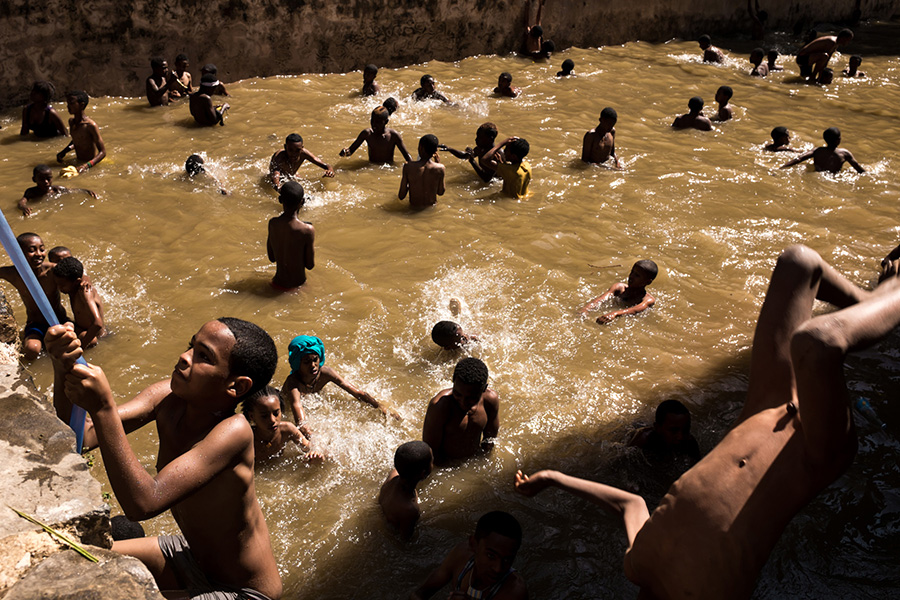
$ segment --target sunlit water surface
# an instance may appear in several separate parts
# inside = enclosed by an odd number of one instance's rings
[[[826,90],[790,81],[796,66],[763,80],[747,77],[749,42],[737,42],[725,66],[700,65],[696,43],[632,44],[559,53],[550,64],[494,56],[381,70],[378,98],[358,98],[361,73],[253,79],[229,84],[231,109],[224,127],[196,128],[185,104],[153,109],[141,98],[94,98],[88,112],[99,123],[111,157],[68,185],[94,189],[101,198],[73,195],[35,205],[35,215],[24,220],[14,208],[37,163],[52,163],[62,141],[18,141],[18,110],[2,114],[0,174],[5,211],[17,233],[33,229],[50,245],[71,246],[105,297],[111,335],[87,356],[105,368],[120,401],[169,374],[192,334],[208,319],[228,314],[255,321],[273,334],[281,354],[276,384],[288,374],[286,343],[301,332],[324,338],[328,365],[401,412],[405,421],[396,425],[335,388],[307,400],[315,445],[333,457],[323,466],[307,465],[294,450],[257,472],[258,489],[289,599],[404,597],[487,510],[508,509],[524,523],[525,541],[516,563],[535,598],[624,597],[636,591],[620,572],[625,537],[618,523],[587,503],[551,491],[533,501],[517,496],[511,487],[515,469],[559,468],[640,491],[655,505],[667,484],[621,442],[633,421],[649,421],[656,403],[671,396],[685,401],[695,413],[695,431],[705,452],[715,444],[742,403],[752,328],[777,254],[790,243],[808,243],[857,283],[870,286],[881,257],[898,242],[900,61],[895,57],[866,55],[867,80],[836,79]],[[847,374],[853,393],[870,397],[888,432],[862,425],[860,456],[848,473],[793,521],[761,579],[758,597],[888,597],[896,592],[900,511],[896,395],[900,341],[892,341],[851,361]],[[428,338],[432,324],[447,317],[452,296],[467,305],[458,320],[482,339],[470,352],[486,361],[502,403],[502,423],[494,454],[434,473],[420,488],[423,517],[414,540],[402,544],[382,523],[375,497],[399,443],[420,437],[426,402],[449,381],[457,357],[437,351]],[[499,184],[483,185],[466,163],[445,154],[447,192],[433,209],[414,213],[396,198],[401,166],[369,166],[363,149],[347,160],[336,156],[368,124],[370,111],[391,94],[402,104],[391,120],[414,155],[418,137],[431,132],[453,148],[472,146],[477,125],[492,120],[504,135],[528,138],[534,177],[529,196],[519,201],[499,197]],[[317,226],[317,266],[300,293],[276,296],[266,284],[275,271],[265,254],[266,221],[280,212],[275,194],[259,182],[271,156],[293,131],[338,172],[332,181],[310,164],[299,174],[311,198],[301,216]],[[631,263],[644,257],[659,263],[655,309],[602,327],[576,317],[576,308],[627,275]],[[761,152],[771,129],[781,124],[790,128],[796,148],[820,146],[822,130],[834,124],[867,173],[816,174],[803,167],[777,170],[790,156]],[[735,119],[708,133],[670,130],[669,124],[694,94],[711,100],[723,83],[734,87]],[[585,165],[579,161],[582,136],[607,104],[618,110],[617,148],[625,170]],[[231,195],[183,179],[183,162],[198,151]],[[422,74],[430,72],[457,107],[409,102]],[[499,72],[509,70],[524,93],[516,100],[491,97]],[[131,437],[148,469],[155,463],[156,431],[151,427]],[[52,377],[48,358],[31,365],[38,386],[49,392]],[[177,527],[167,514],[145,524],[152,534],[173,533]],[[554,76],[564,58],[575,60],[577,77],[557,80]],[[10,286],[4,287],[22,319],[21,304]],[[94,474],[106,480],[98,454]]]

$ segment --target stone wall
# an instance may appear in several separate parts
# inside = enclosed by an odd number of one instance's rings
[[[161,55],[171,61],[181,51],[189,55],[195,74],[203,63],[216,62],[223,82],[256,76],[357,70],[371,61],[381,66],[399,66],[432,60],[453,61],[466,56],[507,52],[520,46],[527,6],[535,12],[537,0],[222,0],[213,2],[187,0],[4,0],[0,5],[0,105],[24,104],[32,81],[49,78],[60,89],[84,89],[93,95],[142,96],[150,56]],[[745,0],[547,0],[543,21],[546,34],[560,49],[572,46],[589,47],[635,40],[662,41],[676,37],[694,37],[700,33],[726,34],[749,30]],[[791,29],[797,21],[815,22],[848,20],[858,0],[781,0],[761,0],[762,7],[770,13],[770,27]],[[886,18],[900,12],[900,0],[861,0],[862,18]]]

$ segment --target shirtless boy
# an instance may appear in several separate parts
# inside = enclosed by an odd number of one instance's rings
[[[229,192],[224,188],[216,177],[207,171],[203,157],[197,154],[192,154],[186,159],[185,166],[185,171],[188,177],[193,180],[201,177],[213,184],[217,187],[219,193],[223,195],[229,195]]]
[[[445,350],[458,350],[471,341],[479,341],[475,335],[467,334],[464,332],[460,325],[452,321],[445,321],[437,322],[432,329],[431,336],[434,343]]]
[[[612,156],[616,170],[621,167],[615,152],[615,126],[617,122],[617,112],[611,107],[606,107],[601,112],[598,126],[586,133],[583,138],[582,161],[594,164],[602,164]]]
[[[505,97],[516,98],[521,92],[520,88],[511,85],[512,83],[512,75],[507,72],[502,72],[498,78],[498,82],[497,87],[494,88],[493,93]]]
[[[753,343],[748,394],[742,413],[733,427],[710,453],[674,483],[651,517],[642,497],[615,488],[545,470],[529,478],[520,472],[516,478],[516,489],[529,496],[553,485],[594,502],[623,519],[628,541],[624,564],[625,576],[642,588],[640,598],[693,598],[697,599],[750,598],[760,571],[789,521],[822,490],[836,480],[851,464],[858,447],[842,368],[846,354],[875,344],[900,324],[900,284],[896,277],[880,285],[873,293],[858,289],[808,247],[794,246],[784,251],[776,264],[758,321]],[[817,299],[836,305],[840,310],[813,317],[813,303]]]
[[[755,48],[750,55],[749,62],[754,66],[750,73],[751,76],[760,77],[766,77],[769,73],[769,69],[768,64],[763,64],[763,60],[765,56],[764,50],[761,48]]]
[[[361,96],[370,96],[378,94],[380,90],[379,84],[375,81],[378,71],[377,65],[369,64],[365,66],[363,73],[363,85],[361,91]]]
[[[291,133],[285,140],[284,149],[277,152],[271,157],[269,168],[269,180],[277,191],[284,182],[292,180],[300,166],[307,160],[324,170],[324,177],[334,177],[334,172],[332,167],[318,159],[315,155],[305,148],[302,137],[296,133]]]
[[[769,72],[784,71],[783,67],[777,65],[778,54],[777,50],[769,50],[767,54],[767,66]]]
[[[67,108],[72,117],[69,121],[69,128],[72,140],[69,145],[57,154],[57,161],[61,163],[67,153],[74,149],[76,153],[76,159],[82,163],[77,168],[78,173],[82,173],[88,169],[92,168],[106,156],[105,146],[97,124],[84,113],[89,101],[88,95],[83,91],[73,91],[66,94]]]
[[[529,164],[523,160],[528,155],[530,148],[528,141],[523,138],[511,137],[497,144],[482,157],[481,163],[485,168],[494,169],[504,182],[502,192],[506,196],[514,198],[521,198],[526,196],[532,176],[532,172]]]
[[[556,77],[566,77],[574,75],[573,71],[575,67],[574,61],[571,59],[567,59],[562,62],[561,68],[563,69],[556,73]]]
[[[429,403],[425,415],[422,438],[432,449],[436,464],[443,465],[450,461],[467,458],[492,448],[493,443],[489,440],[497,436],[500,424],[499,414],[500,400],[496,392],[487,388],[488,370],[485,364],[477,358],[464,358],[457,363],[453,377],[453,387],[440,391]]]
[[[278,390],[268,385],[264,388],[247,397],[242,403],[241,412],[247,419],[253,429],[255,464],[265,462],[279,455],[289,441],[298,445],[303,449],[309,451],[309,442],[296,426],[288,422],[282,421],[284,402]],[[317,458],[322,456],[316,453]]]
[[[404,539],[409,539],[414,532],[415,526],[420,516],[416,486],[429,475],[433,467],[433,455],[430,447],[422,441],[410,441],[399,446],[394,455],[394,467],[381,487],[378,496],[378,502],[388,523],[396,529]]]
[[[182,53],[176,56],[174,71],[170,72],[168,80],[169,98],[172,100],[188,97],[192,92],[192,77],[189,71],[188,73],[189,63],[187,55]]]
[[[332,368],[322,366],[325,362],[324,345],[321,339],[314,336],[301,335],[293,338],[289,344],[288,349],[291,372],[286,379],[281,390],[282,397],[286,397],[291,407],[295,422],[307,436],[309,429],[305,426],[306,414],[302,404],[302,396],[320,392],[327,384],[332,383],[344,390],[358,400],[377,409],[385,416],[390,416],[399,421],[403,418],[395,411],[383,403],[378,401],[369,394],[348,382]]]
[[[521,545],[522,531],[520,524],[512,515],[501,511],[493,511],[482,516],[477,523],[474,535],[452,549],[441,564],[431,573],[423,584],[410,596],[410,600],[426,600],[448,584],[452,585],[449,599],[526,600],[528,595],[524,579],[511,567]]]
[[[26,309],[26,322],[23,332],[23,355],[26,360],[35,360],[43,347],[43,341],[49,325],[45,319],[15,266],[0,267],[0,278],[9,282],[16,288]],[[57,317],[61,321],[66,321],[66,313],[61,304],[59,291],[51,272],[53,265],[45,261],[45,249],[43,241],[36,233],[21,233],[16,239]]]
[[[626,283],[619,282],[614,284],[603,294],[595,298],[579,310],[582,317],[586,317],[588,312],[595,310],[602,303],[612,297],[617,298],[625,307],[605,314],[595,319],[598,324],[608,323],[618,317],[638,313],[654,305],[656,299],[647,292],[646,288],[656,277],[659,269],[654,261],[644,259],[634,263]]]
[[[419,158],[415,161],[409,162],[403,165],[402,174],[398,196],[401,201],[409,194],[411,207],[422,208],[435,205],[438,197],[445,193],[444,178],[445,168],[440,162],[437,150],[439,143],[438,138],[430,133],[421,138],[418,147]]]
[[[719,106],[715,119],[716,121],[721,122],[727,121],[733,119],[733,109],[728,104],[733,95],[733,89],[729,86],[720,86],[717,91],[714,98]]]
[[[101,296],[84,276],[84,269],[82,264],[77,258],[70,256],[63,259],[52,268],[52,273],[59,291],[69,296],[75,330],[82,348],[86,349],[95,346],[98,342],[99,338],[105,335],[103,302]]]
[[[725,58],[721,50],[711,44],[711,39],[709,35],[702,35],[698,40],[699,46],[703,52],[703,62],[710,63],[723,63]]]
[[[211,97],[214,93],[219,83],[215,76],[207,74],[202,76],[199,89],[189,96],[189,105],[191,114],[199,125],[204,126],[224,125],[224,117],[230,106],[226,103],[215,107]]]
[[[66,193],[85,193],[96,199],[97,195],[93,192],[89,190],[77,188],[68,188],[52,185],[52,180],[53,176],[51,168],[47,165],[42,164],[34,167],[32,180],[36,185],[29,188],[23,193],[23,197],[18,201],[17,206],[26,217],[32,214],[32,209],[28,205],[28,201],[35,201],[42,200],[46,198],[54,198]]]
[[[451,102],[445,95],[435,90],[435,79],[430,75],[426,74],[421,77],[420,82],[420,88],[418,88],[414,91],[412,96],[415,101],[422,101],[430,99],[440,100],[442,102],[446,104],[451,104]]]
[[[38,138],[45,138],[68,135],[62,118],[50,104],[56,89],[49,81],[39,81],[34,83],[29,97],[30,103],[23,108],[21,136],[27,136],[29,131],[33,131]]]
[[[151,106],[169,105],[169,91],[170,75],[167,61],[160,57],[155,57],[150,60],[152,74],[146,79],[146,95]]]
[[[865,72],[857,71],[862,62],[861,56],[853,54],[849,60],[848,68],[842,71],[842,76],[850,78],[865,78],[866,76]]]
[[[838,147],[841,141],[841,131],[836,127],[832,127],[825,130],[823,135],[826,145],[805,153],[785,164],[780,168],[785,168],[795,165],[812,158],[814,166],[816,172],[827,171],[838,174],[846,161],[859,173],[864,173],[865,169],[859,165],[849,150]]]
[[[534,58],[540,58],[543,40],[543,30],[541,25],[542,11],[546,0],[540,0],[536,16],[533,25],[530,20],[531,6],[531,0],[526,0],[527,4],[525,12],[525,30],[521,50],[522,54]]]
[[[387,127],[390,113],[387,108],[380,106],[373,110],[370,120],[370,127],[363,130],[349,148],[341,149],[339,156],[344,157],[350,157],[364,141],[367,145],[369,162],[379,164],[393,163],[394,157],[394,151],[396,147],[407,162],[412,160],[403,143],[401,135],[396,131]]]
[[[210,75],[214,78],[211,82],[210,91],[209,90],[210,95],[215,95],[230,96],[225,87],[218,79],[216,65],[209,63],[201,67],[201,78],[205,75]]]
[[[688,103],[689,113],[676,117],[671,126],[676,129],[684,129],[691,128],[703,131],[708,131],[712,130],[712,124],[709,118],[708,118],[701,113],[704,103],[703,98],[696,96],[690,99]]]
[[[482,162],[483,157],[491,150],[494,145],[498,132],[497,126],[493,123],[487,122],[477,128],[474,148],[466,147],[465,151],[459,151],[444,145],[439,145],[438,149],[447,151],[457,158],[468,160],[478,176],[485,182],[491,181],[496,175],[495,169],[486,167]]]
[[[114,542],[113,550],[142,560],[164,592],[183,590],[190,597],[244,600],[279,599],[282,587],[266,524],[255,493],[253,432],[245,417],[234,412],[241,399],[266,386],[274,373],[278,359],[274,343],[265,331],[246,321],[225,317],[203,324],[179,358],[170,379],[153,384],[130,401],[118,407],[105,375],[98,366],[74,364],[83,351],[71,324],[51,327],[46,339],[54,367],[54,402],[58,418],[68,422],[73,403],[85,408],[92,419],[86,424],[84,441],[87,448],[99,447],[113,492],[128,519],[141,522],[170,509],[183,535],[141,538]],[[160,445],[155,477],[148,473],[131,448],[125,435],[155,420]]]
[[[808,43],[797,53],[796,61],[800,69],[800,76],[807,78],[809,82],[816,82],[819,74],[827,65],[834,52],[839,48],[850,43],[855,35],[848,29],[843,29],[835,36],[825,36],[819,37]]]
[[[315,230],[312,224],[298,219],[298,212],[305,200],[303,187],[298,182],[287,182],[282,185],[279,191],[279,201],[284,209],[282,214],[271,219],[268,224],[267,253],[269,260],[276,263],[276,273],[271,282],[271,286],[278,292],[289,292],[297,289],[306,282],[306,269],[314,269],[314,248]]]
[[[766,151],[775,152],[799,152],[799,150],[789,147],[790,139],[790,135],[788,129],[782,126],[773,128],[771,132],[772,141],[773,142],[764,147]]]
[[[691,466],[700,460],[700,451],[698,443],[691,433],[691,414],[687,407],[679,401],[674,399],[662,401],[657,407],[653,426],[639,429],[629,442],[628,446],[641,448],[646,456],[655,461],[665,461],[682,458],[689,459]]]

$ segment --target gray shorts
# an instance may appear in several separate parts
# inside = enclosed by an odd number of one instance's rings
[[[194,600],[270,600],[268,597],[250,588],[239,588],[211,580],[200,568],[192,554],[185,538],[180,536],[158,536],[158,542],[160,549],[168,564],[172,567],[179,582]]]

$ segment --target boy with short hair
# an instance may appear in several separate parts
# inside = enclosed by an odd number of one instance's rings
[[[543,30],[541,24],[542,12],[544,4],[546,0],[540,0],[536,16],[532,25],[530,20],[531,6],[531,0],[527,0],[528,4],[525,11],[525,26],[524,37],[521,48],[521,54],[535,58],[540,58],[543,40]]]
[[[627,315],[636,314],[654,305],[656,299],[647,292],[646,288],[656,277],[658,273],[658,268],[655,262],[646,259],[637,261],[633,266],[628,277],[627,283],[619,282],[612,285],[606,292],[590,301],[580,309],[580,314],[584,317],[591,311],[596,309],[601,303],[613,296],[626,306],[602,315],[595,320],[599,324],[608,323],[618,317]]]
[[[437,196],[443,195],[445,191],[444,180],[445,168],[440,162],[437,150],[439,143],[438,138],[432,134],[427,134],[421,138],[418,147],[419,159],[403,165],[399,192],[398,196],[401,201],[409,194],[411,207],[420,208],[436,205]]]
[[[426,600],[449,583],[452,587],[450,598],[506,600],[524,600],[528,598],[527,589],[523,578],[511,567],[522,541],[522,529],[517,520],[510,514],[500,511],[493,511],[482,516],[476,526],[474,535],[451,550],[439,567],[434,570],[420,587],[410,596],[410,600]]]
[[[556,75],[558,77],[567,77],[573,75],[575,65],[573,59],[567,59],[562,62],[561,69]]]
[[[443,349],[448,350],[458,350],[470,341],[479,341],[476,336],[467,334],[462,330],[461,326],[452,321],[445,320],[437,323],[432,329],[431,335],[433,342]]]
[[[221,105],[214,105],[211,96],[215,94],[219,83],[215,76],[210,74],[206,74],[201,77],[201,81],[198,90],[189,96],[189,104],[190,112],[196,123],[202,126],[212,126],[219,125],[224,126],[224,116],[231,106],[225,102]]]
[[[780,152],[784,151],[789,152],[799,152],[799,150],[789,147],[790,139],[790,135],[787,128],[782,126],[777,126],[771,131],[772,143],[771,143],[764,147],[766,151],[775,152]]]
[[[433,467],[433,455],[430,447],[422,441],[410,441],[399,446],[394,455],[394,467],[381,487],[378,496],[378,502],[388,523],[398,530],[403,539],[410,539],[420,515],[416,486],[429,475]]]
[[[283,150],[278,151],[271,157],[269,168],[269,180],[276,190],[280,188],[283,183],[292,179],[303,162],[307,160],[323,169],[325,177],[334,177],[334,172],[332,167],[318,159],[313,153],[305,149],[302,137],[297,132],[288,135],[285,141]]]
[[[672,128],[679,129],[693,128],[702,131],[708,131],[712,130],[712,124],[709,118],[703,115],[701,111],[704,105],[704,101],[700,96],[695,96],[688,101],[689,113],[677,117],[672,124]]]
[[[47,81],[36,81],[33,86],[29,97],[30,103],[24,107],[22,117],[22,125],[20,135],[26,137],[31,130],[38,138],[46,138],[67,135],[65,124],[50,103],[55,92],[53,84]]]
[[[182,53],[176,56],[174,70],[170,72],[168,81],[169,95],[169,99],[179,99],[190,96],[192,90],[192,76],[188,70],[189,66],[188,58],[186,54]]]
[[[36,359],[43,347],[44,338],[49,326],[21,276],[15,266],[0,267],[0,277],[14,285],[21,298],[26,310],[26,323],[22,333],[24,358],[29,361]],[[45,261],[45,248],[41,237],[34,233],[29,232],[18,235],[16,239],[57,317],[61,322],[66,320],[66,313],[61,304],[59,291],[51,272],[53,265]]]
[[[282,293],[296,290],[306,282],[306,270],[315,268],[314,249],[315,229],[311,223],[299,220],[298,212],[305,200],[303,186],[297,182],[289,181],[281,186],[279,193],[279,201],[284,208],[283,213],[271,219],[268,224],[267,253],[269,260],[276,263],[276,273],[271,282],[273,289]]]
[[[459,151],[444,145],[439,145],[439,149],[447,151],[457,158],[468,160],[478,176],[485,182],[489,182],[495,177],[496,173],[495,169],[486,167],[482,161],[494,145],[498,132],[497,126],[491,122],[486,122],[479,126],[476,132],[475,147],[466,147],[465,151]]]
[[[378,67],[372,63],[365,66],[363,73],[363,85],[361,91],[361,96],[369,96],[376,95],[380,90],[379,84],[375,81],[378,71]]]
[[[842,75],[845,77],[852,78],[857,77],[862,78],[867,77],[865,73],[857,70],[863,61],[860,55],[852,55],[849,61],[848,68],[843,70]]]
[[[32,214],[32,209],[28,205],[28,201],[36,201],[48,198],[54,198],[63,194],[80,192],[85,193],[96,199],[98,196],[90,190],[77,188],[68,188],[52,185],[53,174],[51,169],[48,165],[42,164],[34,167],[32,180],[36,185],[25,190],[22,198],[18,201],[17,206],[26,217]]]
[[[733,95],[732,87],[723,85],[719,87],[715,95],[715,100],[719,106],[715,120],[719,122],[723,122],[732,119],[733,115],[733,109],[728,104]]]
[[[701,35],[698,39],[699,46],[703,52],[703,62],[710,63],[723,63],[725,57],[721,50],[711,44],[711,39],[709,35]]]
[[[690,431],[691,427],[691,415],[689,409],[680,401],[673,399],[662,401],[657,407],[653,426],[643,428],[637,431],[627,445],[640,448],[650,457],[657,460],[668,460],[681,457],[685,457],[693,464],[700,460],[700,452],[698,443]]]
[[[586,133],[583,138],[582,161],[594,164],[602,164],[612,156],[616,170],[621,167],[615,152],[615,125],[617,121],[617,112],[611,107],[606,107],[601,112],[598,126]]]
[[[169,73],[168,64],[166,60],[160,57],[153,57],[150,61],[152,73],[146,80],[146,95],[151,106],[160,106],[169,104]]]
[[[394,148],[398,149],[406,162],[410,162],[411,158],[403,143],[401,135],[396,131],[387,127],[390,111],[381,105],[373,110],[370,120],[370,127],[363,130],[349,148],[342,149],[339,154],[342,157],[350,157],[362,143],[366,141],[369,162],[379,164],[393,163],[394,157]]]
[[[499,412],[500,402],[498,394],[487,387],[489,377],[487,366],[479,359],[470,357],[461,359],[456,365],[453,376],[453,387],[440,391],[428,404],[424,421],[422,439],[431,447],[434,454],[435,464],[444,464],[450,461],[468,458],[491,449],[493,445],[491,439],[497,436],[500,424]]]
[[[769,72],[769,68],[767,64],[763,64],[763,59],[766,57],[762,48],[756,48],[751,52],[749,60],[753,66],[753,68],[750,73],[751,76],[760,77],[766,77]]]
[[[843,29],[835,36],[821,36],[809,42],[798,51],[796,61],[800,69],[800,75],[812,83],[816,82],[820,73],[824,70],[833,54],[837,49],[850,43],[855,35],[848,29]]]
[[[103,302],[100,295],[88,280],[84,280],[84,269],[82,264],[76,257],[70,256],[59,261],[52,269],[53,276],[60,292],[69,296],[76,333],[82,348],[87,349],[96,345],[100,337],[105,335]]]
[[[528,154],[530,150],[530,146],[526,138],[510,137],[495,146],[482,157],[482,163],[485,167],[494,169],[504,182],[502,193],[513,198],[521,198],[526,196],[532,175],[530,165],[523,160]],[[502,149],[504,154],[499,154]]]
[[[417,101],[423,101],[429,99],[435,99],[447,104],[451,104],[450,100],[445,95],[435,90],[435,80],[431,75],[427,74],[420,77],[420,88],[417,88],[413,93],[413,99]]]
[[[201,68],[201,78],[206,75],[212,75],[211,85],[209,91],[209,95],[215,95],[230,96],[225,87],[218,79],[216,64],[208,63]]]
[[[71,324],[53,326],[47,334],[47,343],[54,365],[54,404],[59,418],[67,423],[74,403],[86,409],[91,418],[85,426],[84,442],[87,448],[99,447],[112,489],[126,516],[133,521],[146,520],[170,509],[183,535],[141,538],[114,542],[113,551],[139,558],[152,573],[161,591],[181,590],[191,597],[254,600],[279,599],[283,589],[264,517],[255,494],[253,433],[245,417],[234,412],[240,400],[268,384],[278,363],[275,344],[265,331],[250,322],[224,317],[204,324],[181,354],[170,379],[153,384],[129,402],[118,407],[104,372],[98,366],[75,364],[83,351]],[[144,470],[125,435],[152,421],[156,421],[160,447],[155,477]]]
[[[218,188],[218,192],[223,195],[229,195],[229,192],[223,188],[217,178],[207,171],[204,165],[205,161],[201,155],[193,154],[185,161],[185,171],[188,177],[192,180],[201,175],[213,183]]]
[[[521,91],[520,88],[512,86],[512,75],[506,71],[500,74],[498,81],[498,85],[494,88],[493,92],[498,95],[505,97],[516,98]]]
[[[77,172],[81,173],[95,166],[106,156],[105,146],[98,127],[94,121],[84,114],[89,101],[88,95],[83,91],[71,91],[66,94],[67,108],[72,117],[69,121],[69,128],[72,140],[69,145],[57,154],[57,161],[61,163],[68,152],[75,149],[77,161],[83,161],[77,168]]]
[[[816,172],[827,171],[834,173],[838,173],[846,161],[859,173],[864,173],[865,169],[859,165],[849,150],[838,147],[841,141],[841,131],[836,127],[829,127],[823,134],[826,145],[805,153],[785,164],[780,168],[786,168],[800,163],[812,158],[814,166]]]
[[[830,67],[826,67],[820,72],[818,77],[815,82],[816,84],[821,85],[827,85],[832,84],[834,75],[833,71]]]
[[[399,106],[398,102],[394,97],[389,97],[383,102],[382,106],[388,110],[388,116],[392,115],[392,114],[398,110]]]
[[[281,393],[291,405],[294,421],[305,435],[309,436],[309,429],[305,426],[306,416],[302,403],[302,395],[318,393],[329,383],[333,383],[360,401],[377,409],[384,415],[393,417],[397,421],[403,420],[401,416],[385,404],[378,401],[369,394],[348,382],[332,368],[322,366],[325,362],[324,345],[321,339],[314,336],[300,335],[293,338],[288,346],[289,360],[291,370],[282,387]]]
[[[50,249],[47,253],[47,261],[54,265],[58,264],[62,259],[67,257],[72,256],[72,254],[69,248],[62,246],[57,246]],[[84,278],[88,278],[85,274]]]

